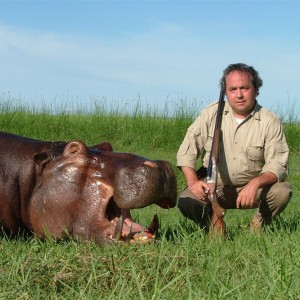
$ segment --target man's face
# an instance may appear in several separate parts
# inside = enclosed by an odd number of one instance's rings
[[[234,115],[237,117],[244,118],[248,116],[253,109],[257,92],[252,82],[252,76],[245,72],[233,71],[227,75],[226,80],[226,95],[229,105],[232,107]]]

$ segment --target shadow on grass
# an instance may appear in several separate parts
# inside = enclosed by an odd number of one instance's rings
[[[182,240],[192,235],[195,236],[195,235],[201,237],[205,236],[207,234],[206,230],[202,228],[192,221],[184,218],[182,218],[174,225],[169,225],[164,228],[164,230],[160,230],[157,235],[157,239],[159,239],[159,240],[163,238],[170,242],[174,242]]]
[[[187,219],[183,220],[180,220],[175,228],[172,226],[167,226],[164,231],[157,234],[157,239],[159,240],[163,238],[170,242],[175,242],[196,234],[197,236],[199,233],[199,237],[207,236],[210,232],[206,229],[202,228],[195,223]],[[268,233],[266,232],[274,233],[279,232],[283,234],[291,234],[300,230],[300,220],[298,216],[294,215],[293,217],[287,219],[279,217],[276,219],[269,225],[265,227],[263,232]],[[250,231],[249,225],[229,224],[227,227],[227,234],[226,239],[231,241],[238,237],[249,233]]]
[[[12,234],[10,231],[3,229],[5,228],[0,227],[0,238],[2,238],[8,240],[29,240],[35,237],[34,236],[31,232],[21,230],[17,233]]]
[[[0,228],[0,240],[8,242],[19,243],[25,243],[29,244],[32,242],[37,242],[41,244],[45,244],[49,243],[53,245],[68,244],[73,243],[77,243],[80,241],[76,241],[72,236],[68,236],[64,238],[59,238],[55,239],[49,236],[45,238],[41,238],[36,236],[32,233],[28,231],[21,231],[21,230],[17,233],[16,234],[12,234],[11,232],[6,230],[1,227]]]

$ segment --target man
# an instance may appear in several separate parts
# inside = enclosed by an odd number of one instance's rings
[[[284,181],[287,176],[288,162],[288,148],[281,123],[275,115],[258,104],[256,98],[262,85],[262,81],[257,71],[253,67],[240,63],[230,65],[224,71],[220,83],[225,92],[227,100],[224,107],[221,126],[222,132],[222,139],[220,143],[218,186],[219,193],[218,202],[225,209],[244,209],[257,208],[251,223],[251,229],[258,230],[264,226],[270,224],[273,219],[285,209],[292,195],[290,184]],[[214,103],[203,110],[193,123],[188,129],[177,155],[177,166],[181,168],[188,186],[179,198],[178,206],[183,215],[195,221],[201,226],[207,228],[212,212],[211,206],[207,200],[207,192],[209,188],[205,181],[205,172],[208,164],[218,104]],[[200,155],[203,159],[203,166],[196,172],[196,163]]]

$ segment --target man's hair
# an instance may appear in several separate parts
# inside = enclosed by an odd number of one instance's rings
[[[258,94],[260,86],[261,87],[263,83],[263,82],[258,73],[253,67],[242,63],[238,63],[234,64],[230,64],[227,68],[224,69],[222,79],[221,77],[220,83],[220,87],[225,90],[226,88],[226,78],[230,72],[235,71],[247,73],[252,77],[252,82]]]

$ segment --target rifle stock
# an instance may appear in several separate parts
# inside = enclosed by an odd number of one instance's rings
[[[219,100],[215,126],[214,131],[210,156],[206,180],[209,187],[208,196],[212,206],[212,211],[210,231],[211,235],[220,235],[225,236],[226,234],[225,224],[223,218],[225,213],[225,209],[220,206],[217,200],[217,186],[218,168],[220,145],[220,143],[222,136],[221,124],[224,105],[224,100],[225,94],[223,89],[221,89]]]

